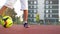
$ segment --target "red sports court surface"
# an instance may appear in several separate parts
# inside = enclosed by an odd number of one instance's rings
[[[55,26],[57,25],[31,25],[30,28],[24,28],[23,25],[14,25],[10,28],[5,28],[0,25],[0,34],[60,34],[60,26],[59,25]]]

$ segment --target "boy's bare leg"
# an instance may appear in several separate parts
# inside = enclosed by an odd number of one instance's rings
[[[24,21],[27,21],[28,17],[28,10],[24,10]]]
[[[24,27],[28,28],[29,27],[28,24],[27,19],[28,21],[28,10],[24,10]]]

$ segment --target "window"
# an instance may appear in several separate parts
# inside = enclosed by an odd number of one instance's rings
[[[50,4],[52,4],[52,1],[50,1]]]
[[[46,8],[49,8],[49,5],[46,5]]]
[[[28,6],[29,9],[34,8],[32,6]]]
[[[48,17],[48,14],[46,14],[46,17]]]
[[[46,4],[49,4],[49,1],[46,1]]]
[[[52,15],[49,16],[52,17]]]
[[[32,19],[29,20],[32,22]]]
[[[31,4],[30,0],[29,2],[28,0],[28,4]]]
[[[36,14],[34,14],[34,17],[36,17]]]
[[[53,18],[58,18],[60,16],[56,15],[52,15]]]
[[[35,2],[34,0],[34,4],[37,4],[36,0]]]
[[[29,13],[31,13],[31,10],[28,10]]]
[[[32,0],[31,3],[32,4],[33,4]]]
[[[59,13],[59,10],[52,10],[52,13]]]
[[[30,8],[33,8],[31,5]]]
[[[46,14],[47,13],[50,11],[46,10]]]
[[[52,13],[52,10],[50,10],[50,13]]]
[[[30,14],[27,16],[30,17]]]
[[[34,19],[32,19],[32,22],[34,22]]]
[[[35,4],[34,7],[35,8],[37,8]]]
[[[32,13],[32,10],[30,10],[30,13]]]
[[[33,20],[36,21],[36,19]]]
[[[59,0],[50,1],[53,3],[51,4],[59,4]]]
[[[32,17],[32,14],[30,14],[30,17]]]
[[[37,10],[34,10],[34,14],[36,11]]]
[[[49,7],[52,8],[52,6]]]

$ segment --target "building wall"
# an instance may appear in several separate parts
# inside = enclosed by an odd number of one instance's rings
[[[36,15],[38,7],[36,6],[38,5],[37,0],[28,0],[28,10],[29,8],[28,13],[29,11],[28,20],[30,22],[34,22],[32,23],[36,22]]]
[[[59,1],[59,23],[60,21],[60,0]]]
[[[45,0],[45,8],[44,6],[45,10],[44,9],[45,16],[44,14],[45,19],[45,23],[56,24],[57,24],[58,21],[59,23],[59,1],[57,0]]]
[[[28,4],[29,4],[29,20],[30,22],[35,22],[37,20],[35,18],[36,17],[36,13],[39,13],[40,16],[40,20],[43,20],[44,24],[50,23],[49,24],[57,24],[57,22],[59,22],[59,0],[29,0]],[[33,3],[35,2],[36,4]],[[30,5],[29,3],[31,3]],[[34,8],[35,5],[35,8]],[[35,2],[36,1],[36,2]]]

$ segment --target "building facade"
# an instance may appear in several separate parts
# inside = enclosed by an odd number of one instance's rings
[[[59,0],[29,0],[28,3],[29,12],[28,21],[33,22],[33,23],[36,22],[36,13],[39,13],[40,19],[41,22],[42,20],[43,24],[57,24],[59,21]]]
[[[45,8],[44,12],[44,16],[45,24],[57,24],[59,21],[59,0],[45,0],[45,4],[44,7],[45,5],[44,9]]]
[[[28,0],[28,10],[29,8],[28,12],[29,16],[28,14],[28,21],[31,22],[35,23],[36,21],[36,14],[38,10],[38,4],[37,0]]]

